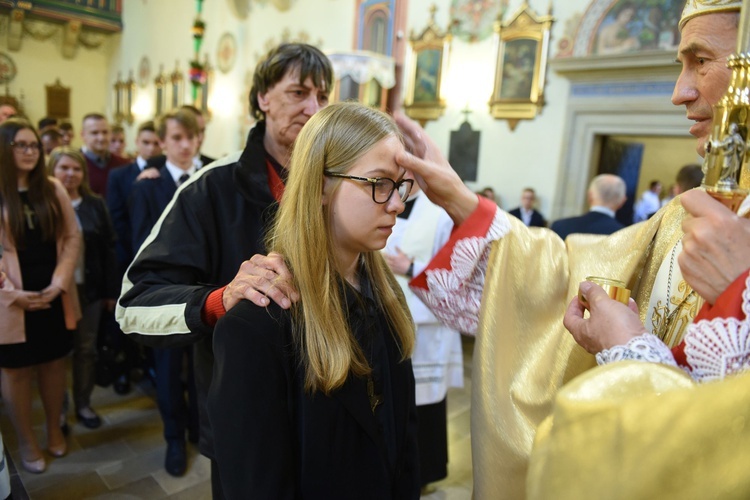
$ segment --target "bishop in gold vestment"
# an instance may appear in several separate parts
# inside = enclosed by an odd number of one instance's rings
[[[546,229],[530,229],[479,199],[472,204],[459,183],[454,182],[449,167],[429,138],[405,125],[408,142],[418,158],[404,157],[401,165],[414,171],[425,183],[424,192],[451,214],[457,227],[445,250],[438,253],[426,270],[409,284],[442,321],[464,332],[477,332],[472,399],[472,435],[475,499],[524,498],[529,456],[536,430],[549,413],[558,390],[570,380],[595,365],[594,358],[577,345],[563,327],[562,320],[568,302],[576,294],[579,282],[592,275],[625,281],[638,305],[642,321],[671,347],[679,343],[684,329],[700,306],[683,281],[675,258],[679,254],[683,212],[678,197],[647,221],[604,238],[591,235],[571,235],[564,242]],[[712,107],[726,90],[731,74],[724,61],[733,51],[737,24],[732,22],[741,2],[734,0],[689,0],[680,25],[683,37],[678,58],[684,65],[672,99],[674,104],[687,106],[688,118],[697,120],[691,131],[702,145],[710,131]]]

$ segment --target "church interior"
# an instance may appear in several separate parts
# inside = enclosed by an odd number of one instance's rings
[[[420,123],[473,192],[491,188],[497,204],[506,211],[519,205],[524,188],[534,188],[537,208],[549,222],[586,212],[588,183],[598,174],[615,173],[626,181],[629,212],[622,215],[629,225],[635,201],[658,180],[665,198],[682,166],[700,162],[684,108],[670,102],[681,65],[674,63],[680,35],[677,26],[684,0],[305,0],[116,0],[0,1],[0,103],[11,103],[34,124],[46,116],[70,122],[78,133],[85,115],[97,112],[124,130],[126,150],[131,156],[139,125],[181,105],[193,105],[207,116],[202,153],[218,159],[243,149],[255,121],[247,104],[254,69],[270,49],[283,42],[304,42],[320,48],[333,62],[335,83],[330,102],[354,99],[387,111],[400,111]],[[99,498],[148,498],[195,499],[211,497],[210,464],[194,447],[188,450],[188,473],[174,478],[163,471],[164,449],[154,387],[144,377],[123,397],[108,387],[96,387],[91,401],[104,420],[101,429],[85,429],[70,416],[69,456],[51,461],[45,474],[32,474],[19,467],[18,444],[9,417],[3,412],[0,427],[5,444],[14,499]],[[422,499],[447,500],[472,499],[470,414],[473,338],[463,337],[464,387],[448,390],[449,476],[423,492]],[[35,399],[33,419],[37,433],[44,433],[41,403]],[[82,145],[77,134],[71,144]]]
[[[190,72],[192,60],[206,65],[208,75],[205,95],[199,96],[210,113],[203,150],[215,158],[241,149],[252,124],[247,101],[253,69],[269,48],[283,41],[303,41],[315,45],[328,54],[336,53],[339,93],[394,107],[403,106],[416,76],[413,38],[442,36],[443,57],[434,116],[424,121],[425,129],[449,158],[452,143],[465,120],[477,134],[470,142],[474,161],[467,163],[464,179],[473,190],[492,187],[505,210],[518,206],[521,190],[527,186],[536,189],[539,209],[550,221],[581,212],[586,206],[585,191],[589,179],[606,168],[599,165],[603,140],[612,136],[643,147],[632,191],[637,198],[655,178],[667,188],[682,165],[697,162],[684,110],[668,102],[680,68],[674,62],[678,36],[675,26],[683,5],[678,0],[657,2],[658,7],[641,8],[628,28],[641,39],[637,45],[598,50],[598,33],[611,23],[620,3],[615,0],[518,1],[514,0],[467,1],[221,0],[204,1],[200,18],[205,26],[197,60],[192,26],[197,18],[196,6],[169,0],[143,0],[126,2],[77,0],[63,3],[105,12],[80,24],[80,34],[71,35],[59,19],[35,16],[33,10],[16,23],[13,16],[24,9],[7,10],[1,20],[8,36],[0,38],[0,46],[17,69],[12,80],[5,82],[5,92],[19,99],[27,115],[34,121],[48,115],[47,87],[59,82],[70,89],[68,119],[78,125],[86,113],[99,112],[116,121],[118,95],[115,86],[126,84],[118,97],[127,139],[132,143],[138,125],[174,103],[194,103]],[[536,58],[532,83],[540,86],[523,98],[528,109],[498,91],[499,36],[493,30],[498,16],[507,24],[520,17],[522,22],[552,17]],[[659,32],[645,28],[651,18],[658,20]],[[491,103],[496,97],[511,104],[510,109]],[[362,50],[372,57],[361,58]]]

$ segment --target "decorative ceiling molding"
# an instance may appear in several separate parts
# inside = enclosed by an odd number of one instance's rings
[[[594,56],[559,58],[550,60],[549,65],[556,72],[574,82],[589,81],[645,80],[650,81],[669,81],[674,82],[679,74],[680,66],[674,63],[674,51],[651,51],[650,52],[630,53],[605,56]]]
[[[0,9],[9,11],[20,10],[30,17],[43,19],[64,24],[73,20],[78,21],[85,27],[105,32],[114,33],[122,31],[122,0],[101,0],[84,2],[80,0],[35,0],[31,1],[9,0],[0,0]]]
[[[49,42],[60,46],[63,57],[70,59],[75,57],[77,49],[80,45],[89,50],[94,50],[101,47],[108,37],[106,33],[86,28],[82,21],[73,19],[68,21],[64,24],[38,18],[28,18],[24,10],[16,9],[11,11],[9,16],[0,16],[0,26],[7,36],[8,42],[8,50],[13,51],[21,51],[23,38],[28,37],[40,42]]]

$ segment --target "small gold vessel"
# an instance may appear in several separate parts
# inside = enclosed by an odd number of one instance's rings
[[[631,293],[624,282],[617,280],[608,278],[593,276],[589,276],[584,279],[586,280],[595,283],[603,288],[609,297],[622,303],[628,305]],[[587,301],[579,291],[578,297],[581,304],[588,308],[589,305]]]

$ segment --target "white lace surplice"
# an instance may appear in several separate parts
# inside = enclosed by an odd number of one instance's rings
[[[412,286],[412,291],[428,306],[441,322],[453,329],[468,334],[475,335],[478,327],[479,314],[487,266],[492,243],[510,232],[510,223],[505,212],[496,210],[489,229],[484,235],[464,238],[457,241],[450,256],[450,269],[440,268],[426,270],[425,274],[429,290]]]
[[[685,353],[689,366],[683,368],[698,382],[704,382],[723,379],[730,375],[750,369],[750,293],[750,274],[746,279],[742,299],[742,307],[743,319],[731,318],[715,318],[711,320],[701,320],[689,325],[685,337]],[[673,366],[678,366],[670,349],[654,335],[646,333],[622,345],[601,352],[595,357],[600,365],[628,359],[662,363]]]

